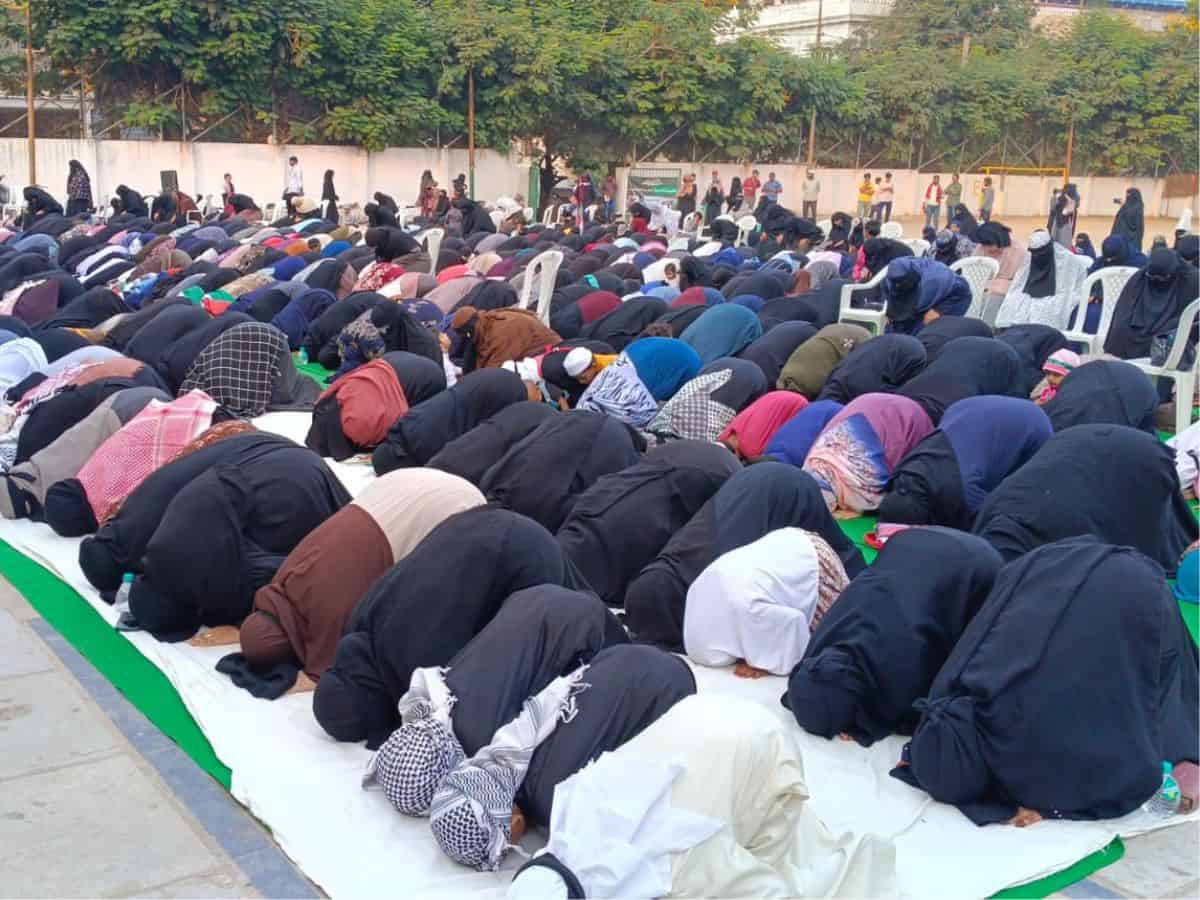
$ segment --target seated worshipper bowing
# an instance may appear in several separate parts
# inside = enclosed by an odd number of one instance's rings
[[[519,514],[493,507],[480,507],[450,516],[372,585],[355,607],[338,644],[333,663],[321,677],[312,702],[316,721],[337,741],[365,741],[374,750],[401,724],[396,704],[408,689],[414,669],[444,665],[493,619],[505,600],[518,590],[546,583],[576,589],[587,589],[551,535],[541,525]]]
[[[970,287],[964,278],[937,261],[925,258],[906,257],[891,262],[881,286],[881,297],[884,302],[890,331],[916,335],[927,324],[942,316],[964,316],[969,308],[972,300]]]
[[[916,701],[920,719],[893,775],[960,810],[977,825],[1006,822],[1022,827],[1043,818],[1077,820],[1112,819],[1133,812],[1161,791],[1164,770],[1182,762],[1197,762],[1198,724],[1197,652],[1160,569],[1132,548],[1106,545],[1088,536],[1048,544],[1003,567],[987,600],[960,637],[925,699]]]
[[[699,355],[703,365],[723,357],[734,356],[762,336],[763,330],[756,313],[746,307],[731,303],[724,303],[708,309],[681,334],[680,340],[692,347]]]
[[[302,348],[310,361],[318,362],[327,370],[337,370],[341,364],[337,339],[345,328],[375,306],[389,301],[378,293],[357,293],[331,305],[309,325],[304,337]]]
[[[400,470],[374,479],[362,493],[307,535],[286,558],[272,579],[255,593],[253,610],[240,625],[241,659],[227,658],[219,666],[241,686],[257,696],[273,698],[293,687],[311,688],[332,664],[340,637],[356,603],[395,563],[405,558],[432,530],[452,515],[484,504],[484,498],[474,486],[452,475],[428,469]]]
[[[487,369],[473,372],[459,380],[455,385],[412,408],[390,427],[384,442],[375,449],[372,459],[376,474],[382,474],[397,468],[420,466],[428,462],[451,441],[461,436],[505,407],[528,399],[527,387],[518,374],[504,369]]]
[[[722,554],[707,567],[688,588],[684,617],[684,647],[689,658],[696,664],[713,667],[735,665],[734,674],[755,679],[767,674],[787,675],[800,660],[813,632],[850,581],[837,554],[821,536],[798,528],[785,527],[771,532],[749,544]]]
[[[486,471],[478,486],[489,501],[530,517],[552,532],[559,528],[580,495],[600,477],[623,469],[638,462],[645,447],[645,440],[636,430],[618,420],[600,413],[576,410],[549,419],[512,447]]]
[[[767,446],[777,431],[790,419],[807,405],[807,400],[801,395],[788,391],[769,391],[738,413],[722,431],[718,440],[743,461],[756,460],[764,454]]]
[[[0,487],[0,514],[5,518],[31,518],[41,515],[48,491],[60,482],[73,478],[102,444],[136,416],[152,400],[169,403],[172,397],[160,388],[138,387],[122,390],[110,395],[82,420],[65,431],[49,445],[35,453],[28,460],[13,466],[3,477],[3,483]]]
[[[506,362],[520,360],[560,343],[561,337],[542,323],[535,313],[529,310],[509,308],[480,311],[471,306],[463,306],[454,313],[449,326],[465,340],[465,352],[460,366],[465,374],[477,369],[496,368]]]
[[[573,673],[606,647],[629,642],[616,617],[590,593],[548,584],[521,589],[508,597],[492,619],[442,667],[419,668],[413,671],[409,687],[398,702],[400,723],[372,757],[362,784],[366,790],[379,786],[397,811],[408,816],[428,816],[435,791],[453,768],[491,742],[495,732],[519,715],[525,702],[557,680]]]
[[[443,355],[440,341],[433,331],[421,324],[410,310],[398,303],[385,300],[369,309],[345,327],[337,337],[336,344],[340,364],[335,379],[388,352],[406,351],[425,357],[442,367]]]
[[[993,337],[992,328],[980,318],[964,317],[942,317],[924,327],[917,337],[925,348],[927,365],[932,364],[945,346],[950,342],[961,337]]]
[[[890,537],[874,563],[848,586],[814,632],[802,659],[791,672],[783,701],[806,732],[821,737],[851,739],[866,747],[894,733],[911,734],[917,720],[912,705],[928,694],[932,683],[964,631],[984,603],[1003,564],[995,550],[980,538],[948,528],[911,528]]]
[[[126,513],[133,519],[157,514],[157,523],[150,526],[130,594],[129,613],[137,626],[158,636],[192,635],[198,627],[239,623],[250,611],[255,591],[271,579],[284,557],[311,531],[350,500],[348,493],[322,460],[311,451],[282,440],[265,452],[249,455],[244,444],[231,447],[225,455],[238,463],[234,465],[208,458],[211,465],[187,481],[182,488],[163,498],[163,487],[171,487],[173,466],[191,469],[202,450],[177,459],[147,478],[91,541],[94,545],[109,526],[120,534]],[[203,542],[196,542],[197,522],[208,527]],[[236,437],[206,449],[220,451]],[[86,540],[80,551],[82,565],[89,546]]]
[[[561,546],[595,592],[609,605],[622,606],[627,585],[659,552],[679,529],[683,528],[728,478],[741,469],[735,458],[724,449],[708,442],[681,440],[656,449],[631,466],[602,477],[580,495],[556,535]]]
[[[1160,399],[1154,384],[1142,370],[1129,363],[1106,359],[1096,359],[1078,367],[1062,380],[1052,399],[1043,406],[1056,432],[1081,424],[1108,424],[1128,426],[1154,435],[1156,412]]]
[[[684,527],[678,530],[630,583],[625,594],[626,622],[636,640],[682,652],[686,591],[705,568],[724,553],[753,542],[777,528],[794,527],[817,533],[836,551],[848,575],[852,578],[865,567],[861,553],[847,538],[830,515],[811,476],[791,466],[766,461],[749,467],[732,475]]]
[[[873,339],[870,331],[858,325],[838,323],[826,326],[796,348],[784,365],[777,384],[778,389],[798,392],[812,401],[820,394],[830,374],[838,364],[859,346]]]
[[[1076,308],[1076,300],[1090,265],[1087,258],[1073,254],[1067,248],[1052,240],[1048,232],[1038,229],[1029,238],[1029,260],[1016,275],[997,312],[995,324],[997,328],[1028,324],[1043,324],[1060,330],[1067,328],[1071,314]]]
[[[278,329],[262,323],[244,322],[226,331],[205,347],[195,359],[182,382],[180,393],[199,389],[236,416],[248,418],[259,416],[268,410],[311,409],[319,393],[318,387],[313,380],[298,373],[292,359],[286,336]]]
[[[312,423],[304,443],[321,455],[341,461],[359,453],[370,452],[385,440],[390,427],[412,408],[446,389],[446,377],[443,368],[425,357],[402,351],[386,354],[340,377],[320,395],[314,409]]]
[[[457,438],[447,443],[426,465],[458,476],[478,486],[486,472],[514,446],[550,419],[561,415],[556,409],[543,402],[524,401],[509,405]]]
[[[898,395],[874,393],[860,396],[847,405],[832,419],[810,449],[803,467],[816,481],[829,510],[844,517],[872,512],[878,508],[888,481],[900,461],[934,429],[929,417],[916,401]]]
[[[1123,359],[1150,358],[1152,363],[1160,365],[1165,361],[1175,337],[1182,311],[1200,295],[1200,271],[1184,262],[1175,251],[1165,248],[1156,248],[1151,252],[1149,262],[1126,282],[1113,310],[1111,323],[1104,346],[1105,351]]]
[[[884,334],[857,347],[831,371],[818,397],[822,400],[831,400],[844,404],[863,394],[870,393],[893,393],[922,371],[926,363],[925,349],[917,338],[903,334]]]
[[[555,788],[604,752],[618,748],[644,730],[677,703],[696,692],[695,680],[685,661],[655,648],[623,644],[602,649],[588,664],[557,680],[526,700],[519,715],[496,732],[489,743],[450,771],[437,790],[430,807],[430,827],[441,849],[455,862],[484,871],[495,871],[526,823],[541,827],[549,826]]]
[[[724,357],[706,366],[661,407],[658,413],[643,430],[662,443],[683,439],[714,442],[738,413],[767,392],[767,383],[757,366],[748,361]]]
[[[787,725],[764,708],[729,695],[698,694],[685,698],[638,735],[556,786],[548,844],[518,870],[508,889],[507,900],[533,900],[544,897],[731,897],[884,896],[896,893],[894,849],[886,839],[850,832],[835,836],[811,807],[802,762]]]
[[[617,354],[611,352],[612,348],[601,342],[572,342],[587,344],[579,346],[560,345],[541,357],[541,373],[544,380],[566,393],[569,405],[574,407],[586,389],[604,368],[616,360]]]
[[[660,403],[673,397],[684,384],[698,373],[701,367],[700,357],[692,347],[676,338],[649,337],[635,341],[595,378],[581,397],[577,408],[605,413],[638,428],[644,427],[658,414]]]
[[[965,398],[984,395],[1015,396],[1021,377],[1021,359],[1012,346],[995,338],[977,337],[962,337],[947,343],[934,361],[919,374],[900,388],[896,393],[914,400],[925,410],[934,424],[938,424],[949,407]]]
[[[1035,403],[1019,398],[985,395],[962,399],[951,405],[936,430],[905,456],[892,475],[878,511],[879,521],[893,524],[940,525],[969,531],[984,500],[1003,480],[1026,463],[1054,433],[1049,418]]]
[[[1008,562],[1041,545],[1069,537],[1089,534],[1111,544],[1133,546],[1160,564],[1168,574],[1173,573],[1182,551],[1199,536],[1196,519],[1184,500],[1177,481],[1172,450],[1154,436],[1131,428],[1113,425],[1079,425],[1054,434],[1030,460],[993,490],[978,512],[973,531],[994,545]]]
[[[756,363],[762,371],[767,383],[772,386],[776,385],[784,365],[793,352],[804,342],[817,333],[817,326],[801,321],[788,321],[774,325],[758,339],[739,353],[736,358]]]
[[[830,400],[819,400],[807,405],[783,424],[768,443],[765,453],[766,457],[798,467],[802,466],[818,436],[825,428],[831,419],[843,409],[843,404]]]
[[[167,403],[152,400],[133,418],[96,449],[74,476],[53,484],[46,493],[44,519],[61,537],[76,537],[93,532],[117,510],[129,495],[152,473],[169,462],[186,446],[211,426],[218,411],[218,404],[202,391],[191,391]]]

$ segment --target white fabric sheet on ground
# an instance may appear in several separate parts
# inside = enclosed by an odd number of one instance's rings
[[[323,733],[311,714],[311,694],[288,695],[276,701],[257,700],[214,670],[218,659],[236,648],[161,643],[143,632],[125,636],[167,676],[219,757],[232,771],[232,795],[270,828],[277,842],[307,876],[335,898],[400,891],[422,896],[465,894],[500,896],[521,860],[511,857],[500,873],[476,873],[450,862],[435,844],[426,821],[397,815],[381,792],[365,792],[358,787],[369,755],[362,745],[338,744]],[[899,755],[902,739],[894,737],[866,750],[851,743],[814,738],[794,728],[815,810],[834,831],[874,832],[896,840],[900,893],[911,897],[981,896],[1061,870],[1106,845],[1117,835],[1128,836],[1168,824],[1199,818],[1200,814],[1151,823],[1136,815],[1105,823],[1045,822],[1023,830],[1005,826],[977,828],[955,809],[938,803],[887,775]],[[24,520],[0,520],[0,538],[54,572],[77,591],[111,624],[117,618],[78,568],[78,540],[57,537],[48,526]],[[751,681],[735,678],[730,669],[697,669],[699,691],[737,694],[791,720],[779,701],[786,679],[774,677]],[[273,413],[256,420],[258,427],[302,441],[311,417],[303,413]],[[329,463],[353,495],[373,478],[369,463]],[[525,840],[530,851],[541,845],[539,838]]]

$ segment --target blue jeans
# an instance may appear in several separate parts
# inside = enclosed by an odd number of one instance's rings
[[[940,204],[929,203],[925,205],[925,226],[930,227],[937,228],[939,219],[940,208]]]

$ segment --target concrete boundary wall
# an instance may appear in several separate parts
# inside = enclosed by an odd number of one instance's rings
[[[426,168],[447,189],[453,177],[468,170],[466,149],[391,148],[377,153],[354,147],[319,145],[283,146],[259,144],[41,139],[37,143],[39,182],[60,200],[64,198],[69,159],[79,159],[89,171],[97,203],[105,202],[118,184],[125,183],[144,193],[158,193],[161,170],[176,170],[181,188],[192,194],[220,194],[224,172],[232,173],[236,189],[255,198],[262,205],[280,199],[287,159],[295,153],[304,171],[306,193],[319,199],[324,170],[335,170],[335,182],[342,204],[367,201],[376,190],[391,194],[403,206],[414,203],[421,174]],[[1165,179],[1076,176],[1086,216],[1110,216],[1115,210],[1113,198],[1122,196],[1129,185],[1142,190],[1148,216],[1176,217],[1187,207],[1200,214],[1198,198],[1163,198]],[[1056,176],[996,175],[996,216],[1045,216],[1051,191],[1060,182]],[[528,193],[530,162],[517,156],[484,150],[477,151],[476,194],[483,200]],[[721,172],[726,188],[734,174],[744,177],[757,167],[763,181],[773,169],[784,185],[783,203],[799,212],[804,166],[789,164],[681,163],[653,162],[655,167],[678,167],[682,173],[696,172],[701,196],[714,168]],[[819,218],[838,210],[854,213],[860,172],[848,169],[820,169],[821,192]],[[895,215],[917,215],[931,173],[895,169]],[[0,139],[0,173],[11,188],[27,185],[27,145],[23,138]],[[975,210],[975,185],[983,175],[964,175],[964,201]],[[618,182],[624,189],[628,169],[618,169]],[[943,186],[949,181],[949,172],[941,172]],[[885,169],[874,169],[872,175],[882,175]]]

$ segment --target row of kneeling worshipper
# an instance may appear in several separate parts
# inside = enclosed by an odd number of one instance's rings
[[[893,774],[982,823],[1120,817],[1154,795],[1167,760],[1193,800],[1199,737],[1196,650],[1175,603],[1195,596],[1198,424],[1164,444],[1154,430],[1165,394],[1137,367],[1115,356],[1079,357],[1056,327],[1032,322],[994,329],[924,295],[929,266],[901,267],[882,300],[901,326],[881,335],[838,321],[839,268],[812,223],[785,216],[744,249],[720,228],[710,244],[672,251],[653,234],[541,230],[447,238],[433,261],[408,232],[387,223],[361,233],[298,221],[265,226],[240,216],[170,230],[121,216],[102,225],[73,220],[48,242],[11,234],[0,248],[1,512],[80,538],[80,568],[106,600],[132,575],[125,625],[165,639],[239,643],[217,668],[263,702],[310,689],[314,718],[330,738],[374,750],[364,781],[404,816],[427,816],[433,839],[456,862],[494,870],[528,827],[548,830],[548,846],[512,882],[515,896],[878,894],[892,889],[894,847],[872,834],[832,836],[811,808],[791,730],[868,745],[894,733],[910,737]],[[1182,260],[1171,284],[1147,277],[1113,325],[1163,335],[1195,276]],[[753,679],[774,675],[795,725],[729,696],[696,696],[695,666]],[[546,317],[516,305],[529,262],[545,248],[564,251]],[[882,551],[870,566],[838,522],[876,514]],[[303,410],[306,447],[254,425],[271,410]],[[330,463],[358,457],[375,470],[369,485],[352,498]]]

